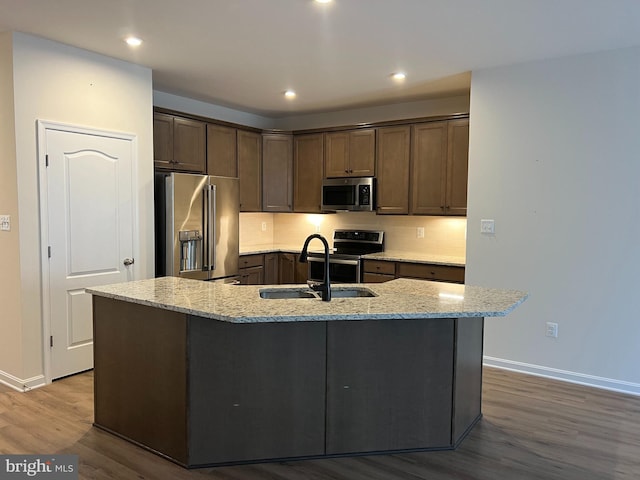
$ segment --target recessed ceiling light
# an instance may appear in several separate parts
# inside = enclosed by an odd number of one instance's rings
[[[331,0],[315,0],[316,3],[327,4],[327,3],[331,3],[333,1]]]
[[[140,38],[132,36],[125,38],[126,43],[130,46],[135,47],[139,46],[142,44],[142,40]]]
[[[296,92],[292,90],[287,90],[284,92],[284,96],[291,99],[296,97]]]
[[[403,72],[397,72],[391,75],[394,80],[400,81],[406,79],[406,74]]]

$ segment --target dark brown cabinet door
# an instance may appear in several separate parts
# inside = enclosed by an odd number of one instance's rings
[[[212,175],[230,177],[238,177],[236,129],[219,125],[211,124],[207,124],[207,174]]]
[[[409,214],[409,170],[410,162],[411,126],[402,126],[400,127],[388,127],[378,129],[377,158],[377,214]]]
[[[411,196],[410,213],[416,214],[441,215],[445,213],[446,168],[447,148],[447,122],[434,122],[416,125],[412,127],[411,181],[412,192]]]
[[[323,455],[325,424],[325,356],[326,334],[323,322],[259,323],[237,325],[196,317],[190,317],[189,368],[189,458],[191,465],[203,465],[220,462],[236,462]]]
[[[278,253],[270,253],[264,255],[264,284],[271,285],[279,284],[279,280],[278,276],[279,272],[278,265]]]
[[[263,155],[262,162],[263,184],[263,211],[280,212],[292,212],[293,155],[293,140],[292,135],[282,134],[263,134]]]
[[[172,169],[173,155],[173,116],[160,113],[154,113],[153,134],[154,156],[154,166],[157,168],[168,169]]]
[[[349,163],[348,159],[349,151],[349,132],[332,132],[325,135],[325,178],[338,177],[349,176]]]
[[[445,206],[447,215],[466,215],[467,211],[468,156],[469,144],[469,119],[448,121],[448,140],[446,198]]]
[[[293,284],[297,283],[296,278],[296,257],[294,254],[286,253],[279,253],[279,284]]]
[[[350,132],[349,153],[349,176],[359,177],[362,176],[375,176],[375,137],[376,133],[375,129],[363,129]]]
[[[323,173],[324,143],[324,134],[320,134],[298,135],[294,137],[294,187],[293,210],[295,212],[317,213],[321,212],[321,200]]]
[[[198,173],[205,173],[206,163],[206,153],[205,149],[206,137],[206,132],[205,123],[194,120],[178,117],[174,117],[174,124],[173,128],[174,134],[173,140],[174,146],[174,169]]]
[[[348,177],[371,176],[375,175],[375,129],[361,129],[347,131],[326,133],[325,138],[325,178],[340,177]]]
[[[326,454],[334,454],[440,447],[451,445],[451,436],[454,327],[453,322],[441,319],[421,320],[327,322],[327,411]]]
[[[253,255],[244,255],[240,256],[238,261],[239,269],[238,275],[240,284],[245,285],[262,285],[264,282],[264,256],[261,254],[257,254]]]
[[[457,283],[464,283],[465,273],[465,267],[459,266],[418,263],[398,262],[396,270],[398,278],[411,278]]]
[[[262,136],[258,133],[241,130],[237,130],[237,137],[238,172],[240,192],[240,211],[247,212],[262,211]]]

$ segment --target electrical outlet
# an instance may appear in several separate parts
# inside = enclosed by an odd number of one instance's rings
[[[261,227],[261,229],[263,232],[267,230],[267,224],[266,222],[262,222]]]
[[[10,231],[11,229],[11,220],[10,215],[0,215],[0,230],[3,231]]]
[[[425,232],[424,227],[417,227],[417,238],[424,238]]]
[[[548,337],[557,338],[558,336],[558,324],[553,322],[546,322],[546,336]]]
[[[495,221],[492,219],[481,219],[481,233],[488,234],[494,234],[495,232]]]

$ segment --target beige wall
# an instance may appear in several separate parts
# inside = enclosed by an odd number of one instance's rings
[[[20,303],[18,322],[21,330],[21,355],[0,364],[0,378],[6,382],[13,376],[23,380],[42,378],[44,367],[42,328],[42,312],[38,183],[36,122],[40,119],[99,129],[130,133],[137,136],[138,166],[135,176],[137,181],[139,216],[137,223],[140,235],[137,239],[136,276],[140,278],[153,276],[153,182],[152,97],[151,73],[149,69],[20,33],[13,33],[13,48],[15,123],[15,138],[17,165],[17,184],[13,181],[12,189],[18,192],[18,207],[16,227],[20,234],[20,272],[2,280],[20,286],[17,298]]]
[[[21,367],[22,345],[20,301],[20,239],[18,209],[18,200],[13,92],[13,39],[11,33],[0,33],[0,215],[10,214],[12,223],[10,232],[0,231],[0,303],[2,307],[0,313],[0,370],[12,371],[17,377],[22,374]]]
[[[317,231],[330,239],[334,229],[343,228],[379,229],[385,231],[385,248],[389,251],[397,250],[426,254],[465,257],[466,243],[466,218],[425,216],[388,216],[371,213],[359,213],[352,212],[322,215],[282,213],[278,214],[262,213],[241,213],[241,230],[240,239],[242,247],[257,246],[282,246],[301,247],[306,237]],[[417,227],[422,227],[426,230],[424,238],[417,238]],[[267,232],[260,231],[263,221],[267,227]]]

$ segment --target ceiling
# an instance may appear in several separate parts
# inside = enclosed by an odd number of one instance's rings
[[[640,0],[335,0],[326,6],[307,0],[0,0],[0,29],[25,32],[152,68],[154,89],[274,118],[290,115],[402,102],[469,93],[471,70],[581,53],[640,45]],[[122,41],[129,33],[141,37],[145,42],[134,50]],[[400,69],[408,75],[403,82],[393,81],[390,75]],[[292,100],[285,98],[283,92],[291,87],[298,95]]]

